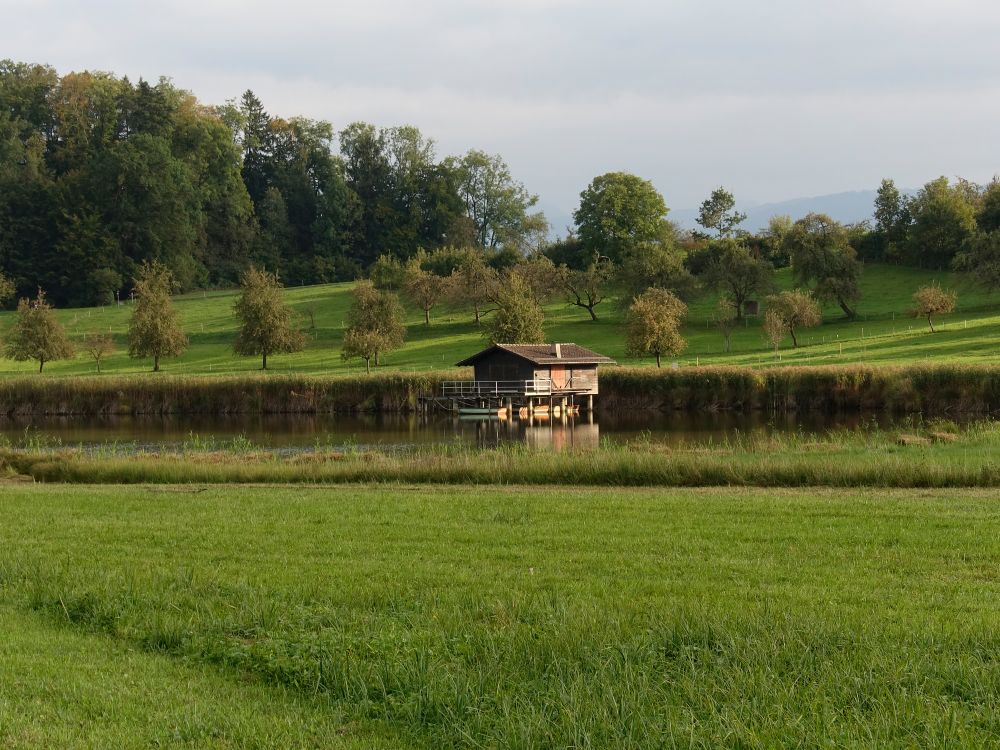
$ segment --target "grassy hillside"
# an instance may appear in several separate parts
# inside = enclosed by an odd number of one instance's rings
[[[1000,300],[982,293],[964,276],[869,264],[863,274],[859,321],[846,322],[837,307],[826,308],[824,326],[804,332],[800,349],[782,348],[782,364],[897,363],[930,360],[944,362],[994,362],[1000,345]],[[192,346],[182,358],[165,361],[165,370],[182,373],[223,373],[255,371],[260,365],[257,359],[235,357],[231,350],[235,327],[232,311],[235,292],[205,292],[176,298]],[[345,363],[339,358],[344,322],[350,301],[350,283],[287,289],[287,297],[308,328],[306,310],[315,309],[316,327],[306,352],[272,358],[271,368],[306,373],[355,373],[364,371],[360,361]],[[483,345],[482,335],[467,311],[444,306],[433,311],[431,327],[424,326],[420,311],[410,311],[406,346],[386,358],[386,367],[405,370],[443,370]],[[716,301],[713,295],[692,303],[684,333],[690,347],[679,359],[680,364],[733,364],[757,366],[776,364],[775,356],[765,345],[757,320],[734,333],[732,354],[722,353],[722,337],[709,323]],[[652,361],[625,357],[620,310],[610,301],[599,308],[600,321],[591,321],[585,311],[557,301],[546,308],[546,331],[550,340],[577,342],[613,357],[623,364],[652,366]],[[128,306],[58,311],[59,315],[75,338],[90,332],[112,332],[120,350],[104,364],[107,372],[141,372],[149,369],[149,362],[129,360],[124,351],[129,310]],[[941,332],[931,336],[924,321],[906,316],[914,289],[935,280],[959,291],[958,312],[940,319]],[[75,361],[50,363],[45,370],[55,375],[94,373],[94,365],[82,352]],[[0,373],[32,373],[37,365],[0,359]],[[10,325],[13,313],[0,313],[0,333]],[[780,284],[791,285],[789,271],[779,272]]]
[[[996,624],[999,615],[1000,515],[992,490],[659,490],[488,488],[254,488],[5,486],[0,494],[0,627],[0,746],[338,747],[327,734],[332,723],[359,747],[377,747],[365,734],[371,729],[391,747],[982,747],[993,743],[1000,729],[994,701],[1000,687]]]

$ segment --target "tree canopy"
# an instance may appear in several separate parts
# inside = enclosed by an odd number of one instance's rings
[[[162,357],[178,357],[187,349],[188,340],[181,328],[177,312],[170,297],[176,282],[168,267],[156,261],[147,261],[140,266],[134,281],[134,306],[128,330],[129,341],[128,353],[131,358],[153,358],[153,372],[159,372]]]
[[[721,186],[712,192],[711,196],[702,203],[699,209],[698,223],[707,230],[716,232],[718,238],[732,237],[738,226],[747,219],[747,214],[736,210],[736,203],[734,195]]]
[[[434,142],[413,126],[380,127],[356,121],[337,133],[329,122],[273,115],[251,89],[222,106],[208,106],[163,78],[154,83],[89,72],[62,75],[47,66],[0,61],[0,270],[23,295],[41,284],[59,305],[105,304],[117,292],[127,297],[137,270],[146,260],[163,263],[182,290],[234,284],[251,265],[269,268],[293,285],[357,279],[384,253],[405,263],[420,248],[468,245],[523,254],[543,246],[549,228],[543,214],[534,209],[538,198],[513,176],[502,157],[473,149],[463,156],[438,158]]]
[[[686,305],[674,294],[666,290],[655,288],[650,288],[638,297],[629,307],[626,316],[626,352],[637,357],[647,353],[655,356],[657,367],[661,367],[661,357],[679,354],[687,345],[680,333],[680,326],[687,309]]]
[[[660,243],[670,238],[672,229],[666,218],[668,210],[663,198],[650,182],[632,174],[621,172],[613,172],[596,177],[581,194],[579,207],[573,212],[579,238],[584,251],[590,256],[605,256],[619,264],[629,255],[641,251],[648,243]]]
[[[234,312],[239,322],[238,334],[233,346],[234,353],[246,356],[260,356],[262,360],[261,368],[266,370],[269,356],[273,354],[301,351],[305,345],[305,336],[294,327],[292,310],[282,299],[282,286],[275,274],[252,267],[241,276],[241,291],[234,305]]]
[[[845,227],[824,214],[813,213],[797,221],[785,237],[784,243],[789,251],[795,279],[802,284],[812,285],[813,296],[819,301],[836,303],[849,319],[857,315],[852,305],[860,299],[859,279],[861,268]]]
[[[359,357],[365,360],[366,370],[370,371],[372,362],[378,365],[380,356],[402,346],[405,336],[404,312],[397,296],[393,293],[379,290],[369,281],[361,281],[356,284],[352,294],[352,301],[348,316],[341,357],[346,360]]]
[[[14,323],[7,337],[5,350],[8,357],[17,361],[36,360],[39,364],[39,374],[43,371],[46,362],[72,358],[76,352],[64,329],[57,319],[42,290],[40,288],[34,301],[23,297],[19,302]]]

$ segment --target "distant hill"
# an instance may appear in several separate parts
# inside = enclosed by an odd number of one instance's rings
[[[797,198],[778,202],[759,204],[745,204],[737,207],[748,214],[748,219],[740,228],[753,232],[766,228],[770,217],[778,215],[789,215],[795,220],[811,212],[828,214],[835,220],[845,223],[853,223],[872,218],[874,201],[877,192],[873,190],[863,190],[838,193],[818,196]],[[698,208],[671,210],[668,217],[686,229],[697,229]],[[911,194],[916,191],[903,190],[904,193]]]

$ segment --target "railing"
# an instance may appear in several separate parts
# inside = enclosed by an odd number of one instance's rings
[[[550,395],[553,391],[551,379],[534,379],[530,380],[506,381],[446,381],[441,384],[442,396],[454,398],[505,395]]]
[[[594,382],[591,377],[578,376],[567,378],[563,384],[554,383],[552,379],[546,378],[512,381],[446,381],[441,384],[442,396],[450,398],[514,395],[531,396],[546,396],[565,391],[590,391]]]

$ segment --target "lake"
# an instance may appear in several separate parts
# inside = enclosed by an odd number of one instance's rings
[[[33,443],[92,446],[120,443],[151,450],[183,447],[211,447],[212,443],[239,441],[261,447],[292,452],[314,448],[396,448],[452,444],[487,447],[516,442],[543,449],[595,448],[603,442],[620,443],[639,440],[670,445],[708,445],[742,437],[794,432],[821,433],[837,429],[891,427],[902,422],[913,423],[914,416],[898,421],[884,414],[818,415],[770,415],[763,413],[671,413],[637,412],[547,421],[470,419],[441,415],[341,415],[327,416],[287,415],[211,417],[188,416],[83,418],[67,417],[0,418],[0,441],[16,444]]]

